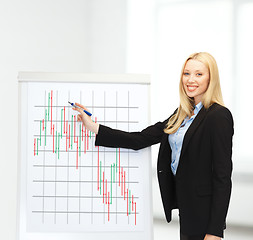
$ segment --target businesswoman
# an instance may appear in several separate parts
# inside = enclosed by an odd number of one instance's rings
[[[231,113],[223,104],[217,65],[215,60],[209,53],[201,52],[193,54],[186,59],[182,69],[179,89],[180,93],[180,106],[168,119],[148,127],[140,132],[125,132],[94,123],[81,109],[73,108],[79,112],[78,119],[90,130],[97,134],[95,144],[108,147],[118,147],[134,149],[141,149],[160,142],[160,147],[158,156],[157,171],[162,201],[167,221],[171,222],[171,209],[179,209],[180,229],[180,240],[218,240],[222,239],[231,193],[232,151],[233,119]],[[81,104],[77,105],[85,109]]]

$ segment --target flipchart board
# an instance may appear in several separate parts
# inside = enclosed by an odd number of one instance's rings
[[[77,114],[67,102],[78,102],[86,106],[92,114],[92,120],[107,126],[127,131],[139,131],[148,126],[149,122],[149,94],[150,80],[149,75],[133,74],[92,74],[70,73],[20,72],[18,77],[19,85],[19,149],[18,168],[19,172],[18,183],[18,207],[17,240],[58,240],[102,239],[119,240],[153,240],[153,234],[151,180],[151,157],[150,148],[137,151],[120,148],[108,148],[95,146],[96,135],[86,129],[81,122],[77,122]]]

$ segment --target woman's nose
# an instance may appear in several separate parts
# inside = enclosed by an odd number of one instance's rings
[[[188,82],[195,82],[194,75],[189,75]]]

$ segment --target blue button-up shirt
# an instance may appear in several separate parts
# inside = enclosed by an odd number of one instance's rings
[[[176,175],[176,173],[179,162],[182,146],[184,137],[186,132],[202,107],[203,106],[201,102],[195,106],[194,113],[189,119],[188,115],[184,120],[181,125],[175,133],[169,135],[168,138],[170,146],[172,151],[171,160],[171,168],[174,175]]]

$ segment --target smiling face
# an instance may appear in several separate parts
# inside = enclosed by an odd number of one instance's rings
[[[188,97],[193,98],[196,106],[201,100],[208,87],[209,83],[209,71],[207,67],[201,62],[197,60],[191,59],[189,60],[188,60],[186,64],[183,72],[182,79],[183,87]]]

